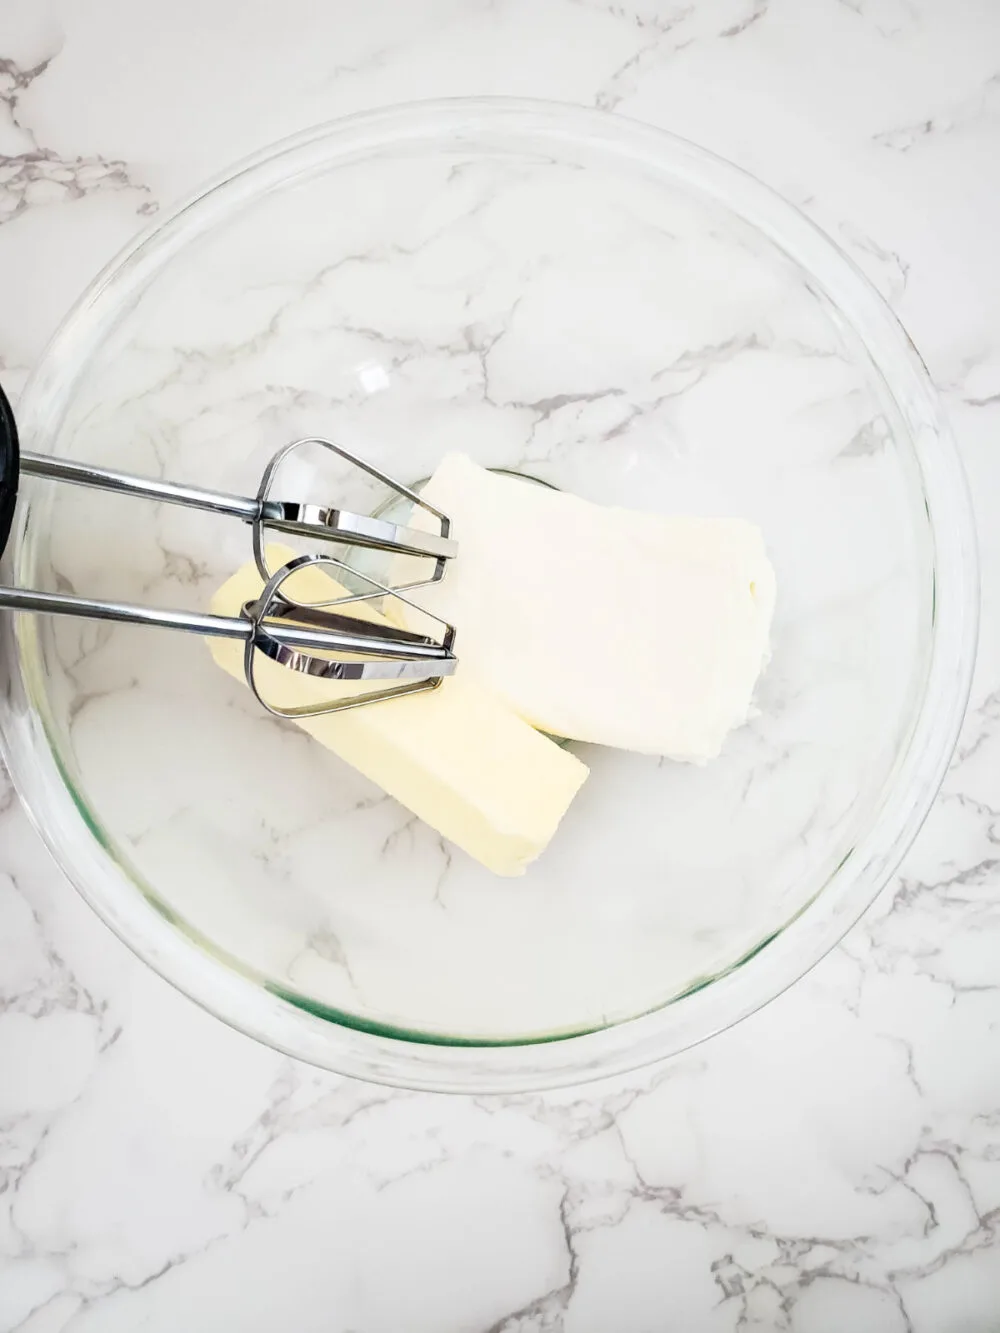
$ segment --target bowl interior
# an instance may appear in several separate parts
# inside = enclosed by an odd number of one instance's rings
[[[101,464],[252,495],[270,453],[298,435],[330,435],[409,484],[454,448],[599,500],[640,509],[743,516],[762,526],[778,575],[772,659],[757,691],[758,714],[705,769],[579,746],[593,773],[549,849],[521,881],[495,879],[295,728],[262,714],[246,690],[220,673],[196,637],[51,619],[18,628],[33,703],[84,819],[139,888],[204,949],[312,1012],[369,1030],[448,1042],[509,1043],[594,1030],[654,1009],[738,966],[806,907],[874,824],[921,704],[933,627],[933,551],[913,443],[871,357],[826,290],[740,213],[694,183],[680,158],[640,164],[581,135],[486,127],[346,144],[335,138],[308,160],[278,158],[235,191],[216,191],[168,225],[107,280],[63,365],[44,382],[46,436],[24,444]],[[197,610],[249,553],[249,532],[235,521],[64,487],[29,482],[17,578],[47,588]],[[385,498],[375,485],[343,468],[328,500],[370,512]]]

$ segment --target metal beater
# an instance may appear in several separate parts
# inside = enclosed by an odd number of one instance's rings
[[[281,717],[314,716],[433,688],[456,670],[453,628],[441,621],[441,639],[358,619],[331,609],[339,604],[394,596],[405,602],[402,591],[441,579],[447,562],[457,554],[447,517],[378,469],[333,442],[319,438],[296,441],[277,452],[265,470],[255,499],[155,480],[20,450],[15,420],[7,398],[0,387],[0,558],[4,553],[13,524],[21,474],[233,516],[250,525],[254,558],[265,586],[258,600],[246,604],[238,618],[171,610],[0,586],[0,610],[47,614],[173,629],[206,637],[219,637],[244,641],[246,682],[264,708]],[[307,445],[319,445],[356,466],[431,515],[440,529],[432,533],[333,507],[275,500],[270,495],[279,468],[291,453]],[[268,529],[326,543],[371,548],[435,561],[429,577],[392,588],[360,573],[331,555],[315,554],[297,557],[275,571],[269,569],[264,536]],[[262,697],[255,671],[257,652],[288,669],[320,680],[395,682],[359,695],[291,709],[276,707]],[[290,599],[282,590],[292,574],[313,566],[334,568],[360,578],[372,591],[307,606]],[[348,661],[321,654],[352,654]]]

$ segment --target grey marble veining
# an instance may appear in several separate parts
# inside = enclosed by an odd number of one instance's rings
[[[305,0],[247,11],[226,1],[138,6],[20,2],[0,12],[0,374],[15,392],[68,303],[149,213],[257,144],[327,116],[410,97],[492,92],[547,96],[606,107],[677,130],[743,164],[807,210],[864,268],[914,334],[954,419],[980,517],[984,578],[983,640],[969,717],[941,798],[894,883],[841,946],[790,992],[741,1026],[663,1067],[595,1088],[521,1097],[442,1098],[353,1084],[294,1063],[229,1031],[168,988],[122,948],[53,869],[4,778],[0,780],[0,1330],[33,1333],[297,1328],[326,1333],[661,1333],[840,1333],[993,1333],[1000,1324],[1000,671],[1000,533],[993,514],[1000,491],[1000,189],[1000,14],[971,0],[624,0],[511,0],[312,5]],[[542,391],[524,402],[525,448],[544,452],[554,431],[612,432],[629,423],[616,394],[556,400]],[[443,352],[449,371],[492,396],[489,329],[477,343]],[[739,349],[711,347],[671,367],[666,398]],[[848,464],[878,444],[864,421],[845,440]],[[421,356],[402,330],[388,356]]]

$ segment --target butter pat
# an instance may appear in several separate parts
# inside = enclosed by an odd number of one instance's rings
[[[581,761],[540,734],[461,670],[436,690],[377,703],[366,707],[295,721],[302,728],[452,842],[498,875],[519,876],[546,846],[589,771]],[[369,686],[329,684],[292,672],[258,655],[258,677],[265,698],[286,707],[330,699],[331,690],[358,693]],[[254,564],[246,565],[212,599],[214,613],[234,616],[244,604],[260,595],[262,583]],[[346,594],[323,570],[308,569],[294,576],[285,587],[291,597],[316,602]],[[214,639],[208,643],[215,661],[232,676],[243,680],[243,646],[239,643]],[[340,609],[367,620],[385,620],[368,606],[357,604]],[[292,553],[273,547],[269,553],[272,569],[289,559]]]
[[[457,627],[462,672],[503,699],[521,718],[554,735],[702,763],[718,755],[728,732],[748,719],[755,684],[769,653],[769,635],[775,600],[775,577],[758,527],[739,519],[664,516],[601,505],[524,480],[488,472],[460,453],[447,456],[423,490],[423,497],[450,517],[459,552],[440,583],[415,592],[414,601]]]

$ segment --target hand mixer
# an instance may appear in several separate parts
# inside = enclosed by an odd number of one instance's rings
[[[251,526],[253,554],[265,587],[256,601],[247,603],[237,618],[62,595],[0,585],[0,609],[173,629],[202,636],[244,641],[247,684],[263,707],[279,717],[299,717],[327,713],[433,688],[455,671],[454,629],[443,622],[441,639],[335,612],[334,605],[392,596],[406,602],[401,591],[439,580],[457,550],[447,517],[378,469],[333,442],[316,437],[293,442],[276,453],[265,470],[255,499],[137,476],[20,450],[15,420],[6,396],[0,387],[0,558],[12,530],[21,474],[237,517]],[[356,466],[430,514],[440,527],[436,534],[335,508],[273,500],[270,493],[280,466],[293,452],[307,445],[318,445]],[[391,588],[324,553],[299,556],[273,572],[268,566],[264,535],[269,530],[337,544],[377,549],[435,561],[429,577]],[[281,709],[263,698],[255,675],[257,652],[289,669],[324,681],[387,681],[396,683],[327,702]],[[282,588],[293,574],[309,566],[331,567],[359,577],[372,591],[305,606],[289,598]],[[350,654],[348,661],[321,654]]]

